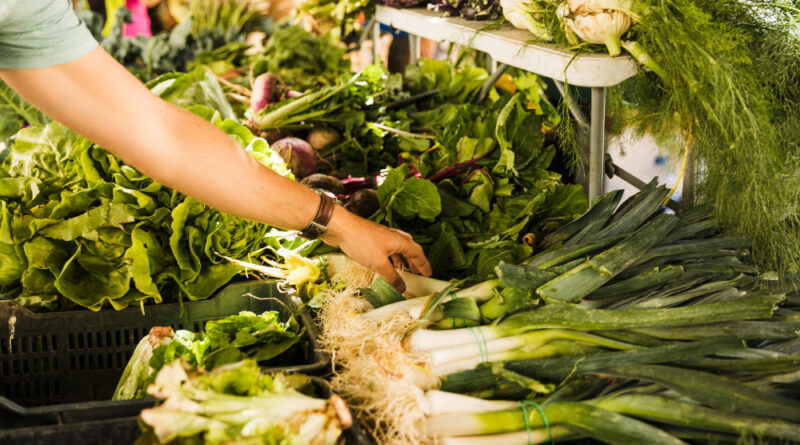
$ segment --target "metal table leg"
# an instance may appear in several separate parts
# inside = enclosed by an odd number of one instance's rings
[[[486,68],[488,72],[490,75],[494,73],[497,69],[498,68],[498,64],[496,60],[489,54],[487,54],[487,64]]]
[[[504,64],[499,64],[494,72],[490,75],[488,80],[484,84],[474,102],[476,104],[481,103],[487,96],[491,89],[498,80],[505,72],[509,67],[508,65]]]
[[[585,128],[589,128],[589,124],[588,121],[583,113],[577,105],[577,103],[572,97],[570,93],[566,88],[564,82],[554,79],[554,83],[559,92],[563,98],[566,102],[567,100],[568,108],[575,120],[581,127]]]
[[[373,63],[378,64],[380,60],[380,23],[376,21],[374,24],[372,31],[373,49]]]
[[[605,117],[606,92],[605,88],[596,87],[591,89],[590,138],[589,179],[588,190],[588,197],[590,203],[603,193],[603,185],[604,183],[603,172],[605,149],[605,137],[604,133]]]
[[[417,35],[409,34],[409,41],[410,63],[415,64],[419,60],[420,56],[420,37]]]

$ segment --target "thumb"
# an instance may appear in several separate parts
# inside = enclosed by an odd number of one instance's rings
[[[400,293],[404,293],[406,289],[406,285],[395,268],[392,265],[388,258],[383,261],[383,263],[375,267],[375,271],[383,278],[388,282],[394,286]]]

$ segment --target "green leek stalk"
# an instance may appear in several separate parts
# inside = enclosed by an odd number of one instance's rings
[[[548,443],[554,440],[559,440],[568,438],[575,435],[568,428],[557,426],[549,428],[531,428],[531,430],[508,433],[470,436],[452,437],[439,437],[437,442],[441,445],[495,445],[499,444],[508,445],[527,445]]]
[[[738,321],[704,324],[692,326],[670,327],[645,327],[637,329],[633,332],[666,340],[690,340],[723,336],[733,336],[745,340],[790,340],[798,337],[800,330],[800,322],[792,322],[778,321],[770,319],[769,321]]]
[[[746,249],[750,247],[751,241],[744,237],[726,236],[719,236],[705,240],[701,240],[683,241],[678,243],[666,245],[662,245],[651,250],[644,254],[635,264],[636,265],[658,258],[664,261],[676,259],[695,258],[699,255],[714,253],[720,249],[727,251],[739,249]]]
[[[363,318],[376,321],[384,321],[401,314],[408,314],[413,318],[420,318],[424,313],[428,313],[428,321],[433,322],[440,320],[444,316],[441,311],[437,311],[439,302],[445,303],[463,298],[475,300],[477,302],[485,302],[494,296],[496,287],[500,284],[498,279],[492,279],[464,289],[454,290],[452,285],[448,283],[446,287],[435,294],[398,301],[384,305],[374,310],[361,314]],[[462,325],[461,320],[456,320],[458,325]],[[433,286],[439,287],[436,282]]]
[[[359,315],[362,318],[379,322],[388,320],[402,314],[410,314],[413,312],[419,311],[424,304],[428,297],[418,297],[389,304]]]
[[[800,441],[800,425],[783,421],[740,414],[734,416],[729,413],[691,403],[660,396],[648,395],[626,394],[628,395],[613,396],[588,402],[600,408],[618,413],[640,417],[664,423],[707,430],[713,430],[746,435],[754,435],[762,438],[766,437],[797,442]]]
[[[422,322],[434,322],[441,317],[434,317],[434,314],[441,303],[461,298],[473,299],[477,302],[484,302],[495,296],[496,288],[501,285],[500,279],[491,279],[486,281],[479,283],[465,289],[455,290],[455,285],[451,285],[443,289],[439,292],[430,296],[422,307],[417,317]]]
[[[582,331],[616,330],[686,326],[710,323],[770,318],[776,305],[785,298],[781,295],[773,296],[754,296],[735,301],[661,309],[614,310],[600,309],[582,309],[572,305],[552,303],[535,310],[513,315],[494,326],[486,326],[438,331],[426,330],[417,330],[410,334],[405,342],[411,350],[429,350],[475,343],[475,330],[486,341],[502,337],[516,335],[531,331],[550,328],[566,328]]]
[[[654,179],[639,193],[635,195],[621,206],[603,229],[595,235],[599,239],[617,235],[626,235],[636,230],[656,213],[669,194],[669,190],[664,186],[657,186],[657,180]]]
[[[480,336],[480,332],[472,336],[471,341],[458,345],[449,344],[444,347],[435,347],[433,343],[425,340],[426,334],[438,337],[442,334],[447,334],[449,331],[430,331],[420,330],[411,335],[416,341],[406,343],[411,351],[430,351],[434,364],[480,356],[482,350],[487,350],[491,352],[500,352],[515,349],[535,348],[556,339],[571,340],[587,344],[605,347],[612,349],[628,350],[638,348],[633,345],[582,332],[563,329],[544,329],[530,332],[516,336],[502,337],[484,341]],[[473,328],[473,332],[482,328]]]
[[[685,343],[679,343],[621,352],[604,352],[586,356],[569,357],[564,354],[557,358],[545,358],[504,362],[504,368],[531,378],[560,382],[572,375],[581,375],[605,372],[610,368],[619,367],[621,373],[630,368],[637,368],[646,364],[675,362],[708,355],[723,351],[729,351],[744,347],[742,341],[729,337],[711,339]],[[473,369],[457,372],[440,377],[442,390],[451,392],[464,393],[491,388],[498,383],[498,377],[489,366],[480,366]]]
[[[554,341],[535,347],[494,352],[490,351],[484,355],[478,355],[468,358],[450,361],[433,365],[431,369],[433,375],[440,377],[463,371],[471,370],[484,363],[494,363],[546,359],[554,357],[584,357],[597,352],[597,348],[573,341],[559,340]]]
[[[605,194],[596,199],[591,207],[581,216],[546,236],[538,246],[541,249],[546,249],[557,244],[568,241],[576,243],[600,230],[611,217],[619,202],[623,194],[622,190],[617,190]],[[581,237],[579,234],[585,234]]]
[[[596,290],[632,264],[649,249],[655,245],[665,237],[677,223],[678,217],[662,213],[644,225],[613,247],[594,256],[582,264],[537,288],[536,293],[546,299],[573,302],[579,301]],[[613,236],[617,232],[611,232],[609,236]]]
[[[598,240],[583,242],[576,245],[568,245],[562,246],[548,250],[534,256],[523,262],[523,265],[534,267],[541,269],[546,269],[595,253],[624,239],[626,235],[618,235]]]
[[[506,314],[517,310],[523,307],[538,301],[538,299],[532,299],[529,291],[524,291],[511,287],[509,287],[502,290],[499,294],[494,296],[479,307],[479,309],[482,319],[488,322],[495,320]],[[505,264],[502,262],[499,268]]]
[[[405,298],[387,281],[381,277],[378,276],[373,282],[370,287],[361,289],[361,293],[374,308],[379,308],[394,303],[405,301]]]
[[[571,402],[554,402],[542,407],[547,420],[547,425],[556,425],[563,426],[596,439],[615,444],[643,444],[683,445],[686,443],[659,429],[640,421],[583,403]],[[469,436],[526,431],[530,429],[546,428],[545,420],[539,410],[533,406],[529,407],[479,413],[457,413],[437,415],[428,417],[425,424],[425,431],[431,436]]]
[[[431,278],[405,271],[398,271],[406,286],[406,290],[405,295],[412,297],[421,297],[430,295],[441,291],[451,284],[450,282]]]
[[[755,374],[769,374],[787,372],[800,369],[800,354],[791,355],[769,358],[740,359],[736,360],[707,358],[691,360],[679,363],[681,365],[686,367],[717,372],[725,372]]]
[[[665,267],[656,267],[641,274],[603,286],[591,294],[591,298],[600,298],[629,293],[654,287],[683,275],[685,269],[681,266],[674,266],[670,265]]]
[[[624,366],[613,366],[602,370],[604,374],[612,376],[650,381],[661,384],[691,399],[714,408],[731,412],[774,418],[795,422],[800,422],[800,408],[796,401],[771,394],[727,378],[704,372],[659,365],[641,365],[636,367]]]
[[[568,328],[576,330],[613,330],[660,327],[684,326],[719,322],[762,319],[770,318],[777,305],[784,299],[784,295],[774,295],[764,296],[756,295],[736,301],[660,309],[614,310],[596,309],[584,310],[568,304],[549,304],[536,310],[513,315],[500,323],[496,327],[483,329],[485,335],[496,337],[516,334],[536,329],[553,328]]]

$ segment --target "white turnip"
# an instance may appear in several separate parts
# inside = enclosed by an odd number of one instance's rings
[[[313,174],[316,169],[316,159],[314,150],[305,140],[293,137],[288,137],[279,140],[272,144],[271,148],[279,153],[296,178],[301,179],[309,175]]]
[[[319,150],[329,145],[338,143],[341,139],[340,133],[334,129],[330,128],[314,128],[309,133],[307,139],[309,143],[315,150]]]
[[[257,113],[276,101],[278,94],[278,87],[280,80],[277,75],[270,73],[263,73],[254,79],[252,87],[252,93],[250,99],[251,110]]]

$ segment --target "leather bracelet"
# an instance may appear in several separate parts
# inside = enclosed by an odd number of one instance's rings
[[[325,233],[326,230],[334,211],[336,203],[333,198],[324,193],[319,193],[320,199],[320,203],[316,215],[309,225],[300,232],[298,236],[311,240],[316,239],[320,236]]]

